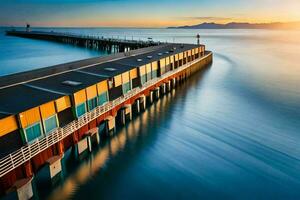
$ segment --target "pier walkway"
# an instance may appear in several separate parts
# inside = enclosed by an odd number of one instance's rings
[[[147,47],[152,46],[157,46],[164,43],[160,42],[157,42],[150,40],[149,41],[135,40],[112,38],[108,38],[97,36],[84,35],[68,33],[56,32],[50,31],[52,32],[36,31],[26,31],[10,30],[5,33],[10,36],[14,36],[27,38],[47,40],[65,43],[72,44],[78,46],[105,51],[112,53],[120,52],[124,52],[135,49]]]

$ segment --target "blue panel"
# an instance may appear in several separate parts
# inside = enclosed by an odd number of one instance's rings
[[[98,103],[97,105],[97,97],[94,98],[89,100],[88,99],[88,103],[89,111],[90,111],[97,107]]]
[[[76,107],[76,111],[77,117],[79,117],[85,114],[86,112],[86,105],[87,104],[83,103],[81,104]]]
[[[58,127],[56,116],[56,115],[53,116],[45,120],[45,125],[46,133],[48,133]]]
[[[36,123],[38,124],[35,124],[25,129],[25,133],[27,138],[27,142],[29,142],[34,140],[42,135],[41,128],[41,127],[40,123]]]
[[[98,96],[99,105],[102,105],[108,101],[108,97],[107,92],[105,92],[101,94]]]

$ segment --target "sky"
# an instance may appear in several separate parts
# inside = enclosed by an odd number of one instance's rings
[[[257,23],[280,22],[300,21],[300,0],[149,0],[145,1],[141,0],[0,0],[0,26],[24,26],[24,24],[29,23],[33,26],[48,26],[52,27],[56,26],[69,27],[97,27],[101,26],[108,27],[163,27],[172,26],[191,25],[206,22],[226,23],[231,22],[244,22]]]

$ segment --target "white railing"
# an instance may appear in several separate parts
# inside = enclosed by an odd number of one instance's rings
[[[109,111],[116,106],[121,104],[132,97],[140,93],[146,89],[167,78],[187,68],[205,58],[211,55],[209,54],[206,55],[184,65],[172,71],[170,71],[160,77],[155,78],[145,83],[142,87],[136,88],[121,97],[102,106],[98,107],[92,111],[87,113],[78,119],[73,121],[67,125],[61,128],[57,129],[48,135],[42,138],[38,139],[34,142],[25,146],[14,152],[6,156],[0,160],[0,177],[2,177],[6,174],[24,163],[28,161],[33,157],[65,138],[93,120],[105,113]]]

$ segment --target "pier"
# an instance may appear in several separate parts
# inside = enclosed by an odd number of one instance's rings
[[[117,126],[122,126],[132,119],[132,115],[140,113],[154,101],[173,89],[194,73],[209,65],[212,61],[212,53],[206,50],[204,45],[180,44],[157,45],[130,51],[126,54],[118,53],[104,57],[84,60],[7,76],[0,78],[0,175],[0,193],[3,194],[15,192],[19,199],[30,199],[33,195],[31,181],[41,168],[46,167],[49,172],[49,180],[59,176],[62,169],[61,162],[64,152],[71,148],[75,156],[80,157],[89,152],[93,151],[95,145],[98,145],[102,138],[110,137],[114,135]]]
[[[55,32],[31,31],[27,31],[9,30],[11,31],[6,31],[6,35],[27,38],[46,40],[64,43],[70,44],[74,45],[107,52],[111,53],[124,52],[141,48],[153,46],[157,46],[163,44],[162,42],[155,42],[151,40],[148,41],[123,39],[113,38],[108,38],[96,36],[83,35],[67,33]]]

